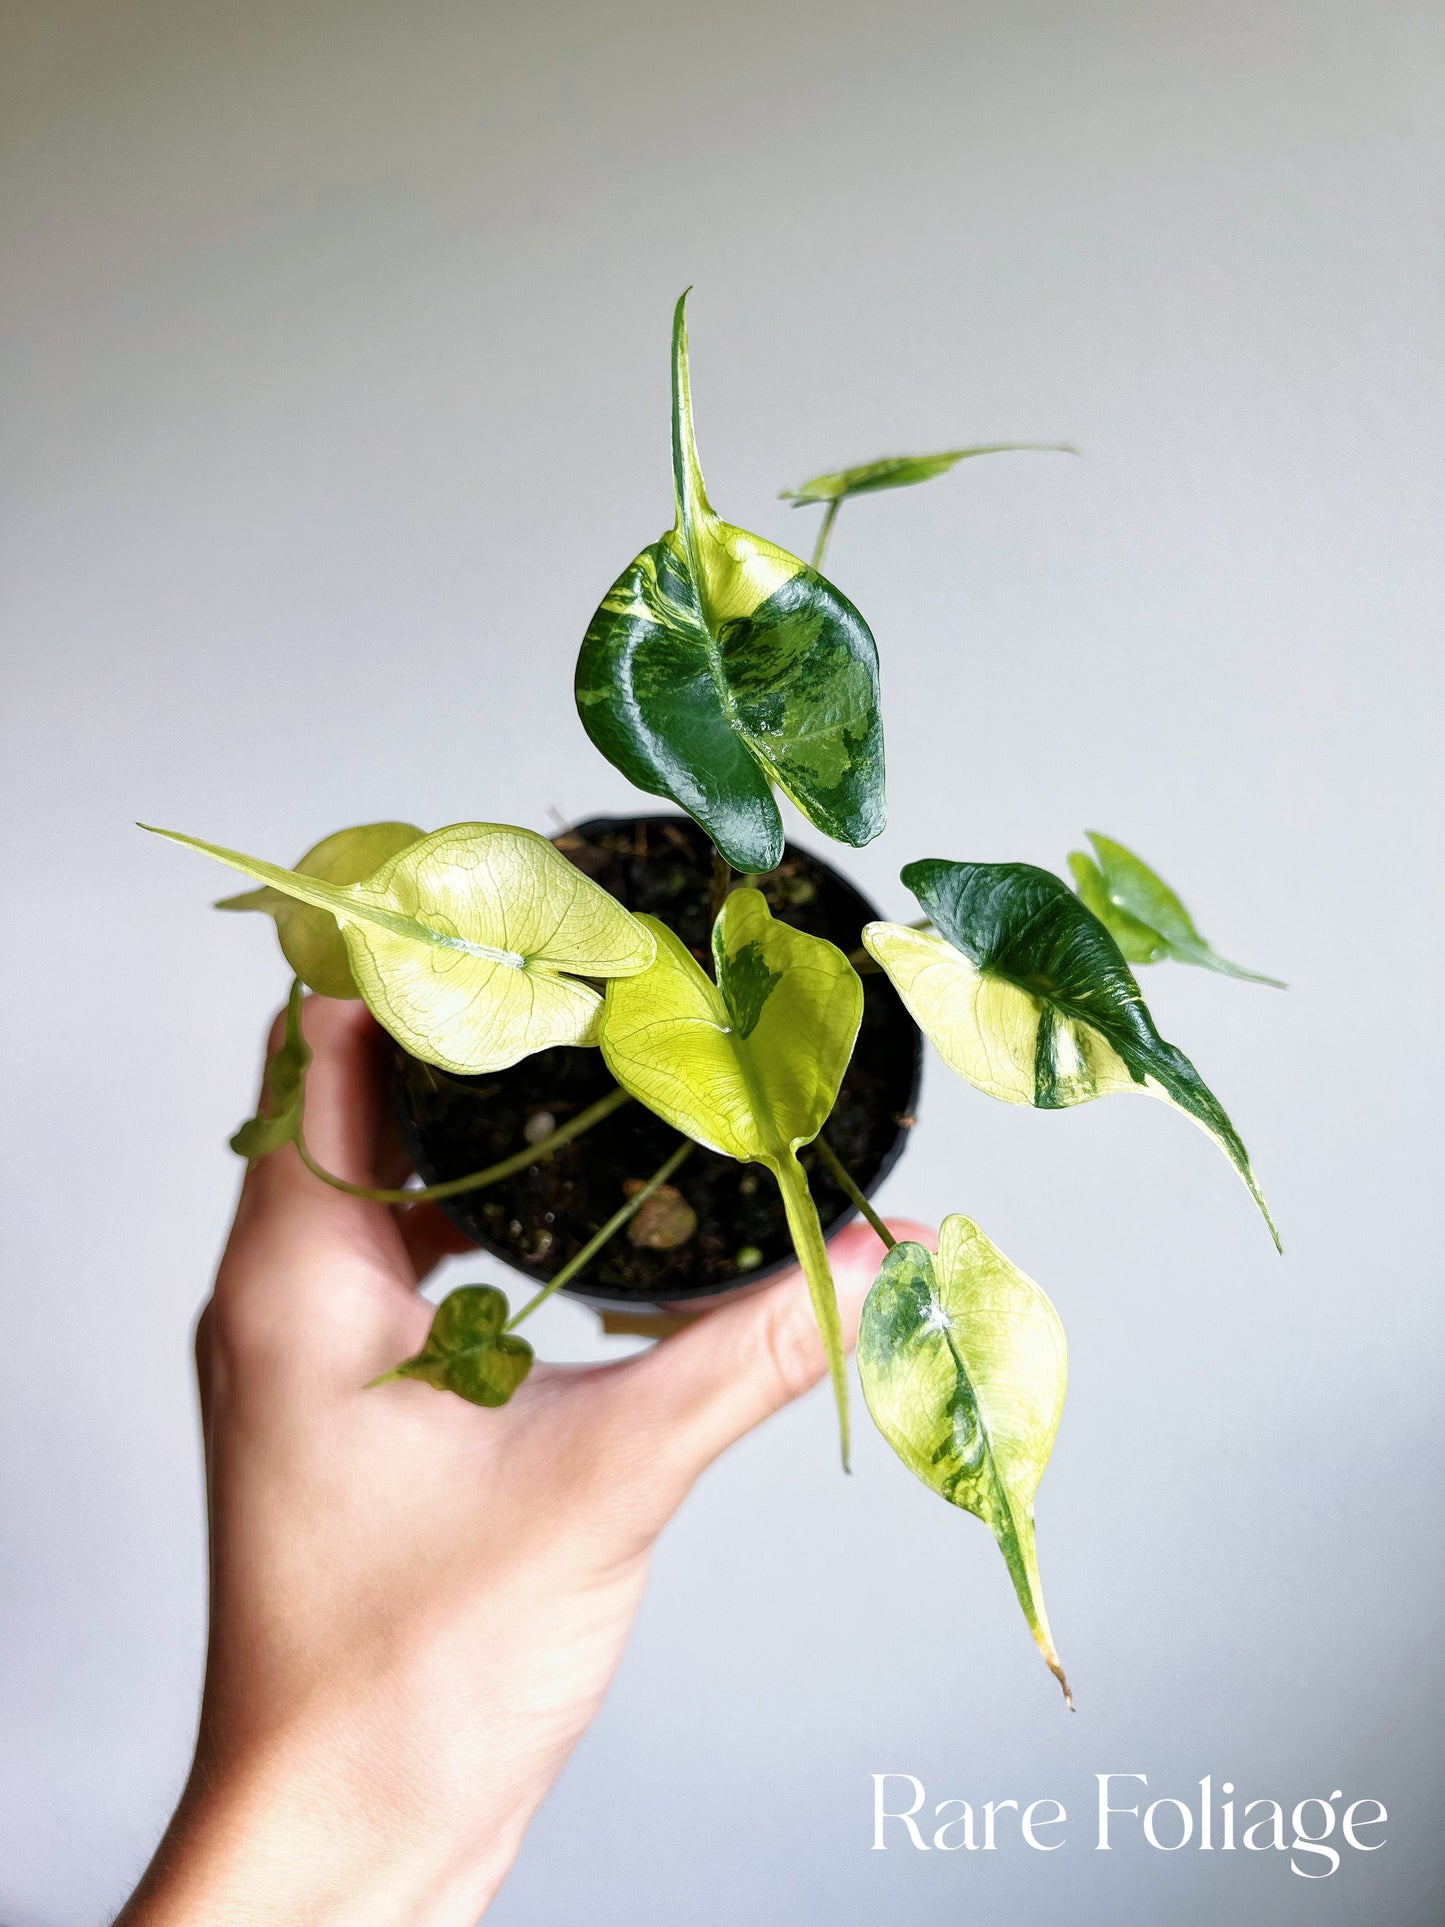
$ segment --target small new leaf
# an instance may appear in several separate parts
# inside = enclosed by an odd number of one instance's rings
[[[342,935],[354,984],[378,1021],[415,1057],[465,1075],[496,1071],[548,1046],[594,1044],[602,997],[587,981],[643,972],[653,960],[653,938],[638,920],[536,833],[502,824],[467,823],[440,830],[405,847],[359,883],[339,884],[304,875],[171,831],[154,833],[202,852],[296,900],[330,914]]]
[[[494,1286],[472,1285],[452,1290],[436,1309],[428,1337],[421,1351],[371,1382],[374,1386],[402,1379],[418,1379],[485,1408],[505,1405],[529,1374],[535,1357],[529,1342],[505,1331],[509,1308],[505,1295]]]
[[[305,1078],[312,1054],[301,1032],[302,985],[298,977],[289,995],[282,1046],[266,1065],[261,1102],[257,1114],[240,1126],[229,1141],[232,1151],[252,1162],[300,1136],[303,1121]]]
[[[1238,979],[1286,989],[1281,980],[1243,968],[1224,958],[1202,937],[1180,898],[1147,864],[1121,844],[1098,833],[1087,832],[1098,861],[1081,852],[1070,853],[1069,862],[1081,899],[1110,929],[1130,962],[1152,962],[1167,958],[1209,969]]]
[[[944,1499],[984,1520],[996,1537],[1033,1636],[1072,1708],[1073,1702],[1045,1612],[1036,1556],[1033,1502],[1054,1443],[1067,1385],[1067,1350],[1059,1317],[1042,1289],[1007,1259],[967,1217],[954,1215],[943,1221],[937,1258],[916,1242],[899,1243],[889,1252],[863,1309],[857,1354],[865,1400],[878,1427],[905,1465]]]
[[[875,641],[859,612],[826,579],[789,552],[719,519],[708,501],[696,450],[691,406],[684,296],[677,303],[673,324],[672,431],[676,515],[673,528],[636,557],[608,592],[586,632],[577,663],[575,701],[593,744],[640,789],[672,799],[697,820],[735,869],[768,872],[782,859],[783,829],[773,788],[776,784],[820,831],[853,846],[869,843],[885,826],[884,760]]]
[[[1223,1108],[1185,1055],[1160,1036],[1118,943],[1101,922],[1056,876],[1030,865],[963,863],[929,860],[908,865],[901,872],[938,934],[882,922],[866,926],[863,944],[891,979],[906,1006],[949,1066],[985,1092],[1004,1101],[1055,1110],[1114,1093],[1139,1092],[1163,1099],[1183,1111],[1221,1145],[1254,1197],[1278,1246],[1279,1239],[1243,1144]]]
[[[779,1183],[789,1224],[830,1360],[847,1458],[846,1382],[839,1314],[818,1218],[796,1152],[816,1137],[832,1109],[857,1036],[864,1001],[861,982],[845,955],[830,943],[774,920],[760,891],[740,887],[729,894],[712,932],[717,982],[713,983],[673,931],[644,917],[656,940],[656,961],[643,975],[609,983],[599,1036],[604,1059],[620,1085],[688,1137],[734,1159],[765,1164]]]
[[[813,477],[794,490],[780,491],[780,499],[790,501],[795,507],[837,503],[856,495],[917,484],[945,474],[967,458],[1005,452],[1078,452],[1072,446],[1051,444],[992,444],[970,446],[927,455],[883,458]]]
[[[361,995],[351,972],[345,943],[332,913],[304,903],[268,885],[218,901],[215,908],[228,911],[261,911],[274,917],[282,951],[295,974],[313,991],[332,998],[353,999]],[[296,874],[339,884],[357,883],[372,875],[387,859],[423,838],[424,832],[409,824],[386,822],[352,827],[332,834],[314,846],[295,865]]]

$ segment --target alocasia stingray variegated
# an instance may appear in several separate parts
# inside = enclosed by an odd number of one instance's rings
[[[1033,1502],[1057,1433],[1067,1382],[1067,1353],[1061,1322],[1044,1292],[1000,1252],[968,1218],[955,1215],[943,1220],[936,1257],[916,1242],[899,1243],[889,1252],[863,1309],[857,1355],[865,1399],[879,1429],[906,1465],[942,1497],[981,1518],[995,1534],[1035,1641],[1073,1704],[1044,1608],[1036,1556]]]
[[[358,991],[379,1022],[414,1056],[454,1072],[475,1074],[503,1069],[544,1047],[595,1043],[602,996],[586,979],[603,979],[645,971],[653,959],[653,936],[616,899],[577,870],[545,837],[508,825],[468,823],[445,828],[406,846],[362,880],[346,886],[307,876],[172,831],[157,831],[335,918]]]
[[[885,826],[884,762],[876,647],[863,617],[841,593],[806,563],[777,546],[720,519],[709,504],[696,451],[690,393],[684,294],[677,304],[673,324],[672,435],[675,517],[673,529],[641,552],[612,586],[593,618],[579,652],[575,690],[579,714],[593,742],[639,789],[670,798],[693,816],[736,870],[766,873],[782,859],[783,827],[773,791],[776,784],[822,832],[854,846],[869,843]]]
[[[1283,989],[1282,980],[1238,966],[1220,955],[1199,932],[1183,902],[1161,877],[1125,846],[1098,833],[1087,832],[1096,855],[1072,851],[1068,860],[1081,900],[1107,925],[1128,961],[1150,963],[1168,958],[1212,970],[1224,975]]]
[[[847,1460],[847,1396],[838,1308],[819,1222],[796,1151],[816,1138],[831,1111],[855,1043],[863,1006],[862,984],[846,956],[832,944],[773,919],[759,890],[741,887],[729,894],[713,929],[714,983],[671,929],[644,917],[656,941],[656,962],[642,975],[609,984],[600,1030],[601,1053],[619,1084],[687,1136],[731,1158],[765,1164],[780,1186],[789,1225],[830,1360]]]
[[[904,866],[901,879],[914,893],[938,934],[879,921],[865,927],[864,946],[891,978],[906,1006],[952,1069],[995,1098],[1046,1109],[1062,1108],[1113,1093],[1142,1092],[1164,1099],[1185,1112],[1220,1145],[1246,1183],[1278,1244],[1278,1236],[1243,1144],[1223,1108],[1183,1052],[1161,1038],[1128,965],[1108,930],[1059,878],[1034,866],[925,860]]]

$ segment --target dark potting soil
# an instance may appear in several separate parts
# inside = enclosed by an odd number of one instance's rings
[[[561,1150],[502,1183],[450,1200],[444,1208],[463,1231],[540,1284],[556,1273],[678,1145],[678,1133],[640,1104],[631,1101]],[[465,1078],[423,1063],[397,1048],[394,1058],[397,1106],[404,1138],[425,1183],[449,1180],[509,1157],[535,1134],[562,1124],[614,1088],[596,1048],[561,1047],[538,1053],[502,1073]],[[672,1250],[641,1247],[619,1233],[570,1288],[587,1297],[624,1302],[685,1300],[747,1282],[792,1254],[781,1199],[771,1173],[698,1148],[678,1171],[675,1186],[696,1215],[696,1233]],[[592,821],[556,838],[557,848],[631,910],[659,917],[710,970],[711,845],[689,818],[657,816]],[[920,1036],[885,977],[864,975],[864,1011],[856,1047],[826,1131],[830,1144],[865,1192],[880,1181],[902,1150],[912,1123],[921,1059]],[[851,952],[875,909],[829,865],[789,845],[780,868],[758,882],[774,916]],[[811,1147],[800,1154],[825,1230],[855,1212]]]

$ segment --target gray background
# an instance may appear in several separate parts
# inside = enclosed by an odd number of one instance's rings
[[[1074,1389],[1038,1511],[1048,1600],[1081,1707],[1070,1720],[1025,1633],[989,1535],[915,1486],[869,1433],[845,1483],[820,1396],[772,1423],[709,1476],[669,1535],[615,1694],[534,1828],[494,1919],[819,1927],[1184,1927],[1435,1920],[1440,1877],[1438,1090],[1441,337],[1439,12],[1376,0],[969,4],[254,5],[9,0],[3,15],[6,944],[6,1247],[0,1410],[0,1916],[12,1927],[99,1922],[142,1866],[184,1770],[203,1646],[202,1520],[187,1344],[237,1182],[223,1141],[250,1103],[262,1025],[286,982],[265,923],[209,915],[224,878],[129,827],[139,816],[289,861],[325,830],[378,816],[553,823],[633,800],[584,739],[568,694],[579,633],[614,572],[667,521],[666,338],[671,299],[690,280],[698,432],[714,497],[733,519],[799,545],[813,528],[774,494],[820,466],[967,439],[1075,439],[1085,457],[1007,456],[844,512],[831,568],[880,638],[890,743],[890,832],[845,864],[889,914],[909,914],[899,863],[931,853],[1061,863],[1086,824],[1133,842],[1179,883],[1222,949],[1292,980],[1288,996],[1176,969],[1147,978],[1161,1027],[1192,1053],[1246,1135],[1287,1240],[1282,1264],[1226,1162],[1179,1117],[1121,1101],[1053,1117],[997,1107],[932,1066],[922,1128],[885,1201],[925,1217],[965,1209],[1053,1293],[1071,1335]],[[1276,1856],[1090,1850],[1092,1773],[1146,1771],[1155,1794],[1231,1777],[1245,1796],[1379,1795],[1392,1809],[1387,1850],[1312,1884]],[[1078,1816],[1059,1855],[869,1853],[869,1773],[914,1772],[934,1799],[1060,1796]],[[601,1349],[587,1313],[559,1304],[538,1327],[554,1357]]]

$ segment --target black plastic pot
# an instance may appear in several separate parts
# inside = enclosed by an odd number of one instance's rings
[[[623,1202],[629,1180],[646,1180],[677,1146],[677,1133],[638,1103],[629,1103],[559,1151],[511,1179],[447,1202],[448,1215],[482,1248],[498,1256],[537,1286],[549,1280]],[[697,1215],[696,1233],[674,1249],[641,1248],[620,1233],[567,1291],[599,1307],[671,1308],[755,1285],[792,1260],[777,1184],[762,1167],[739,1164],[698,1147],[676,1175],[676,1187]],[[509,1157],[533,1134],[566,1121],[614,1087],[599,1050],[568,1047],[542,1052],[499,1074],[464,1078],[395,1050],[395,1100],[404,1140],[423,1181],[435,1184]],[[559,848],[629,908],[659,916],[705,961],[709,958],[711,845],[690,818],[658,816],[590,820],[556,838]],[[829,1141],[865,1193],[879,1185],[901,1155],[914,1120],[921,1073],[922,1039],[885,977],[864,975],[865,1005],[858,1041],[827,1131]],[[758,882],[774,915],[852,952],[876,910],[832,865],[789,844],[780,869]],[[812,1152],[801,1154],[826,1235],[841,1229],[857,1212]]]

